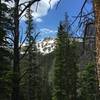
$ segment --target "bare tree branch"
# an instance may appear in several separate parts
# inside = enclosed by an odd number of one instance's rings
[[[8,39],[14,43],[14,40],[11,38],[6,36],[5,38]]]
[[[24,9],[23,9],[19,15],[19,17],[23,14],[26,9],[36,2],[39,2],[41,0],[31,0],[33,1],[29,1],[29,2]]]
[[[30,2],[28,1],[25,2],[20,4],[19,6],[20,6],[24,5],[25,7],[25,3],[26,4]]]
[[[34,38],[34,42],[40,33],[39,31],[35,36]]]
[[[70,25],[70,27],[76,22],[80,15],[81,18],[82,16],[82,12],[85,5],[87,1],[88,0],[85,0],[82,6],[80,11],[74,20]]]
[[[36,39],[40,33],[39,31],[34,38],[32,42],[27,48],[25,51],[25,52],[20,59],[20,60],[23,59],[26,54]]]
[[[36,9],[36,13],[38,9],[38,6],[39,2],[37,2]]]
[[[59,0],[57,4],[56,9],[57,9],[59,5],[62,0]]]
[[[91,12],[90,12],[81,16],[79,16],[77,17],[84,17],[90,15],[94,13],[94,11],[93,11]],[[76,18],[77,16],[71,16]]]
[[[27,38],[28,37],[28,33],[27,33],[24,39],[20,45],[19,49],[20,49]]]

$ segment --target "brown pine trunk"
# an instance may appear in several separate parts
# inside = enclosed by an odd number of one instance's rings
[[[98,84],[99,89],[100,87],[100,0],[94,0],[94,4],[95,16],[96,17],[95,21],[96,31],[96,64],[97,68],[96,66],[97,70],[97,74]]]
[[[19,12],[18,8],[19,0],[17,0],[15,1],[14,16],[14,56],[13,69],[13,73],[12,86],[13,86],[12,89],[12,95],[11,100],[20,100],[20,94],[19,89],[20,91],[19,86],[19,79],[20,75],[19,60],[19,45],[18,47],[19,41]]]

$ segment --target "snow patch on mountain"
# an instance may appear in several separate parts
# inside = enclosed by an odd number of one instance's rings
[[[56,42],[54,38],[52,38],[46,37],[48,38],[44,38],[44,40],[40,41],[39,40],[36,44],[38,52],[42,53],[43,55],[53,52],[55,48],[56,44]]]

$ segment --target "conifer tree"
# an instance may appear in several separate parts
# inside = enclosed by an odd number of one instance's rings
[[[55,53],[55,63],[54,78],[54,89],[53,100],[76,100],[76,87],[77,73],[76,58],[75,48],[76,48],[74,43],[73,45],[73,39],[72,41],[70,37],[69,39],[70,34],[69,36],[68,30],[66,33],[66,27],[64,27],[68,25],[63,25],[65,24],[61,23],[58,29],[57,37],[57,41]]]
[[[86,66],[85,67],[81,72],[80,70],[79,78],[80,76],[79,81],[79,92],[78,90],[79,94],[79,100],[99,100],[100,98],[97,98],[97,89],[96,78],[95,69],[95,65],[93,64],[89,64]]]
[[[9,20],[6,15],[8,11],[7,5],[1,2],[1,0],[0,1],[0,100],[8,100],[6,99],[10,100],[11,86],[11,76],[10,78],[11,70],[11,54],[8,48],[8,44],[6,40],[7,32],[9,28]]]
[[[29,66],[28,71],[28,100],[40,100],[41,98],[41,81],[40,83],[41,79],[40,70],[40,65],[39,67],[37,56],[38,56],[37,53],[36,42],[35,38],[36,40],[36,35],[37,35],[35,31],[35,26],[32,14],[31,5],[27,10],[26,16],[27,18],[26,25],[27,23],[27,28],[26,33],[28,34],[27,41],[29,47],[28,54],[28,62],[29,64],[28,68]]]

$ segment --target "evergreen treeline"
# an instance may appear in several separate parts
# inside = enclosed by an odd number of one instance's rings
[[[46,55],[43,55],[37,51],[36,44],[36,38],[39,34],[35,32],[34,24],[34,19],[33,21],[32,16],[31,5],[36,2],[41,0],[33,0],[29,2],[25,9],[21,11],[19,11],[20,6],[19,5],[19,0],[14,0],[15,6],[11,8],[11,9],[7,7],[7,5],[1,2],[1,0],[0,1],[0,100],[99,100],[98,93],[97,79],[96,74],[96,66],[94,61],[94,63],[92,62],[86,65],[82,65],[85,67],[81,69],[78,65],[79,52],[77,52],[78,48],[79,41],[75,41],[77,40],[71,37],[73,37],[70,30],[67,28],[69,28],[69,24],[68,19],[67,19],[59,24],[56,41],[56,47],[54,51],[53,52]],[[25,40],[23,40],[22,44],[18,43],[20,42],[20,34],[21,34],[19,29],[20,17],[23,13],[26,9],[26,34],[25,32],[26,37]],[[28,44],[25,48],[21,45],[25,42]],[[24,54],[20,54],[22,50]],[[7,3],[11,0],[6,0]]]

